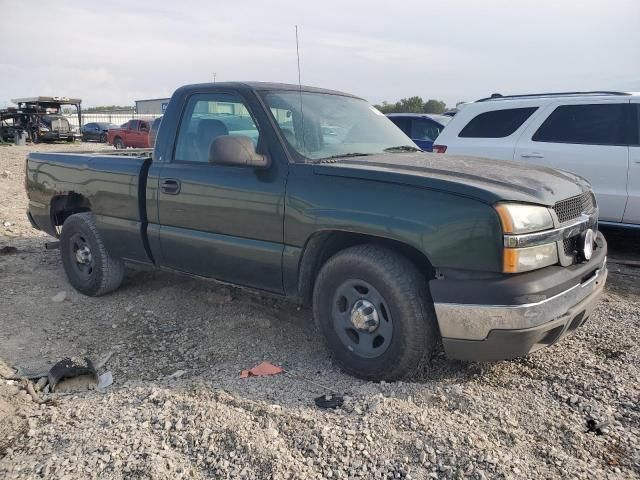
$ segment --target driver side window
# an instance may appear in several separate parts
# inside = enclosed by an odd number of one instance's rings
[[[209,156],[211,144],[219,137],[227,135],[237,135],[249,137],[257,147],[259,138],[259,130],[243,99],[239,95],[221,94],[197,94],[192,96],[187,103],[178,132],[174,158],[175,162],[189,162],[206,163],[210,160]]]

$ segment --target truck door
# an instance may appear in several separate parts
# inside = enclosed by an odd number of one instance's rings
[[[283,292],[281,264],[283,251],[283,230],[285,182],[288,170],[286,160],[273,158],[272,149],[264,146],[273,144],[275,136],[264,118],[261,126],[242,97],[235,93],[201,93],[192,95],[186,102],[178,130],[172,155],[164,160],[158,176],[158,235],[161,251],[158,263],[169,268],[275,292]],[[268,152],[272,157],[272,164],[267,170],[209,163],[209,149],[212,142],[221,135],[241,135],[250,137],[261,152]],[[154,235],[150,225],[150,239]]]
[[[518,141],[514,155],[514,160],[540,165],[548,166],[575,173],[589,180],[592,185],[598,202],[600,219],[604,221],[621,222],[627,200],[627,176],[629,165],[629,151],[627,135],[627,114],[629,106],[628,100],[599,100],[597,104],[578,100],[551,104],[532,121]]]
[[[130,147],[138,148],[141,146],[140,143],[141,129],[142,121],[138,120],[131,120],[125,132],[125,144]]]
[[[628,193],[628,198],[623,220],[624,223],[640,224],[640,98],[635,97],[631,102],[630,131],[629,164],[628,185],[627,189]]]

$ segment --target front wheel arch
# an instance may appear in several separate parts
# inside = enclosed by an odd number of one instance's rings
[[[371,244],[387,248],[396,252],[405,257],[421,271],[427,281],[435,278],[435,269],[428,255],[407,243],[381,236],[337,230],[322,230],[311,235],[305,244],[298,267],[297,295],[301,304],[305,306],[310,306],[316,277],[327,260],[340,251],[353,246],[365,244]]]

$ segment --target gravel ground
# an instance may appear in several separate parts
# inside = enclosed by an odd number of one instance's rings
[[[58,252],[43,249],[48,237],[31,229],[24,216],[24,157],[31,147],[0,147],[0,247],[15,246],[18,252],[0,255],[0,359],[0,377],[11,374],[6,365],[54,362],[66,356],[97,358],[112,350],[115,354],[100,371],[111,370],[115,383],[102,393],[96,391],[48,395],[49,403],[36,404],[19,380],[0,380],[0,478],[102,478],[417,478],[640,478],[640,313],[640,269],[625,261],[638,253],[638,237],[618,233],[612,247],[608,290],[592,319],[572,336],[525,359],[487,364],[467,364],[436,358],[433,376],[419,375],[410,382],[384,383],[364,382],[342,374],[328,358],[307,312],[281,301],[214,284],[160,272],[130,271],[121,290],[99,299],[85,297],[72,290],[65,279]],[[239,372],[265,360],[283,367],[287,373],[271,377],[239,379]],[[343,408],[320,410],[312,399],[333,390],[346,396]],[[84,149],[88,146],[38,145],[38,150]]]

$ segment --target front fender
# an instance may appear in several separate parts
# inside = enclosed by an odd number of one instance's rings
[[[302,248],[314,233],[324,230],[338,230],[389,239],[406,244],[423,253],[435,268],[456,268],[480,271],[500,271],[502,259],[501,228],[498,218],[492,206],[475,199],[455,194],[407,185],[359,179],[311,174],[310,169],[291,168],[287,187],[285,229],[285,244],[297,248]]]

